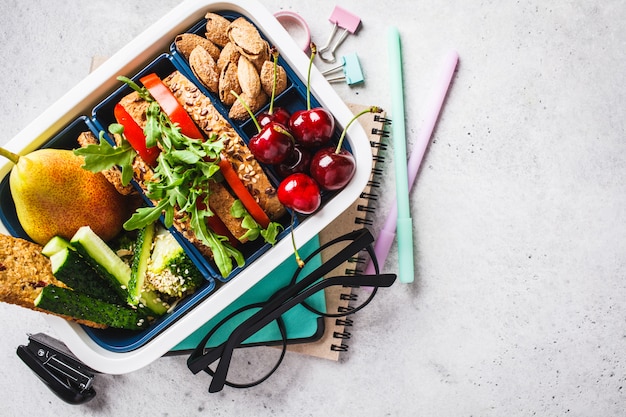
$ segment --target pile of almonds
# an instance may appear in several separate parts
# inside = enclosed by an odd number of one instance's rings
[[[261,36],[255,26],[243,17],[230,21],[221,15],[208,12],[205,17],[207,20],[205,37],[190,33],[179,34],[175,40],[176,47],[187,60],[193,72],[208,90],[217,95],[225,106],[230,107],[229,114],[230,119],[241,121],[247,119],[249,115],[244,105],[230,91],[235,91],[253,112],[260,110],[268,101],[272,93],[275,69],[270,46]],[[279,94],[287,88],[287,74],[279,64],[276,68],[277,81],[275,95]]]

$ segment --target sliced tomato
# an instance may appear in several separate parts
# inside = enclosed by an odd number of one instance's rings
[[[114,116],[117,122],[124,127],[124,135],[130,144],[144,161],[149,165],[153,167],[157,165],[157,158],[160,152],[159,148],[155,146],[150,148],[146,148],[146,142],[143,130],[130,115],[121,104],[117,103],[114,108]]]
[[[140,79],[141,83],[146,87],[152,96],[158,103],[163,111],[167,114],[171,121],[177,124],[180,128],[182,133],[187,136],[194,139],[203,139],[202,134],[190,116],[177,100],[171,91],[154,72],[145,76]]]
[[[268,227],[270,223],[270,219],[254,198],[250,193],[247,188],[242,182],[233,168],[230,162],[223,155],[219,162],[220,169],[226,181],[255,221],[264,229]]]

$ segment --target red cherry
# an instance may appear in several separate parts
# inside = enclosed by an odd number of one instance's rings
[[[295,173],[284,179],[279,185],[277,192],[278,199],[283,205],[301,214],[310,214],[316,211],[321,206],[321,194],[318,184],[309,176],[303,173]]]
[[[278,108],[274,108],[272,112],[269,111],[260,113],[257,118],[260,126],[262,127],[266,125],[270,122],[276,122],[284,126],[288,126],[291,115],[286,109],[279,107]]]
[[[311,161],[310,170],[311,176],[315,179],[322,189],[329,190],[337,190],[343,188],[352,178],[356,170],[355,160],[352,154],[343,148],[339,152],[334,148],[330,147],[324,148],[316,152]]]
[[[309,150],[308,150],[299,144],[295,144],[293,149],[284,161],[276,166],[276,170],[281,177],[284,178],[294,173],[308,173],[312,156]]]
[[[311,53],[309,59],[307,78],[306,110],[299,110],[292,114],[289,123],[289,127],[296,141],[307,147],[315,147],[323,145],[329,142],[334,132],[335,122],[332,114],[323,108],[319,107],[315,108],[311,108],[311,93],[310,89],[311,83],[311,70],[313,65],[313,61],[317,51],[317,46],[313,42],[309,45]]]
[[[334,132],[335,122],[332,114],[323,108],[320,107],[311,109],[295,111],[290,118],[289,125],[290,129],[296,141],[307,147],[315,147],[323,145],[329,142]]]
[[[248,147],[258,161],[267,164],[278,164],[285,160],[291,152],[293,148],[293,138],[284,126],[277,123],[271,122],[266,125],[255,135],[251,138]]]

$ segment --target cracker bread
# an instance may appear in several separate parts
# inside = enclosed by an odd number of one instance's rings
[[[68,316],[51,313],[45,310],[35,307],[34,302],[44,286],[52,284],[62,287],[67,286],[54,277],[51,271],[50,260],[41,253],[42,246],[20,238],[0,234],[0,301],[21,306],[29,309],[56,315],[91,327],[100,328],[106,328],[107,326],[89,321],[77,319]]]

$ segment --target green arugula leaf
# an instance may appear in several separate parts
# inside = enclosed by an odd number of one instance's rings
[[[110,133],[115,134],[122,135],[124,131],[124,128],[122,124],[117,123],[114,123],[110,124],[108,129]]]
[[[248,214],[248,213],[240,199],[236,199],[230,208],[230,213],[233,217],[237,218],[241,218]]]
[[[264,240],[272,245],[276,243],[278,235],[283,229],[283,226],[279,223],[275,222],[271,222],[266,229],[261,230],[260,233]]]
[[[170,153],[172,158],[186,164],[193,164],[197,163],[201,160],[201,156],[198,153],[191,150],[177,150]]]
[[[122,185],[128,185],[132,179],[133,173],[132,163],[137,154],[130,144],[122,136],[122,143],[118,146],[112,146],[104,137],[105,132],[100,131],[99,144],[94,144],[79,148],[74,150],[74,154],[83,156],[85,161],[83,168],[92,172],[99,172],[110,169],[115,166],[119,166],[122,171]]]
[[[158,220],[162,213],[165,207],[165,202],[162,201],[155,206],[138,208],[132,216],[125,222],[123,226],[125,230],[133,230],[140,229],[148,225],[153,223]]]
[[[163,137],[163,133],[159,121],[161,112],[161,108],[157,102],[151,102],[146,112],[147,120],[146,124],[144,128],[144,134],[146,137],[146,147],[149,148],[156,146],[158,141]]]
[[[231,259],[235,260],[236,264],[240,267],[246,263],[242,253],[231,246],[225,237],[217,235],[209,231],[204,220],[207,214],[205,210],[198,209],[196,205],[192,211],[190,223],[198,238],[212,250],[214,261],[222,276],[227,277],[232,271],[233,266]]]
[[[149,92],[146,87],[141,87],[137,84],[131,79],[127,77],[123,76],[118,76],[116,80],[123,82],[139,94],[141,98],[149,102],[155,101],[154,100]]]
[[[252,241],[256,240],[260,235],[261,226],[257,223],[245,208],[241,200],[237,199],[233,203],[230,208],[230,213],[233,217],[238,219],[241,218],[241,227],[247,230],[245,234],[241,237]]]
[[[230,209],[230,214],[235,218],[242,218],[241,227],[248,230],[243,236],[249,240],[254,241],[260,236],[264,239],[264,241],[273,245],[276,243],[277,237],[283,227],[280,223],[272,222],[268,225],[268,228],[264,229],[257,223],[245,208],[241,200],[237,199],[232,205]]]

